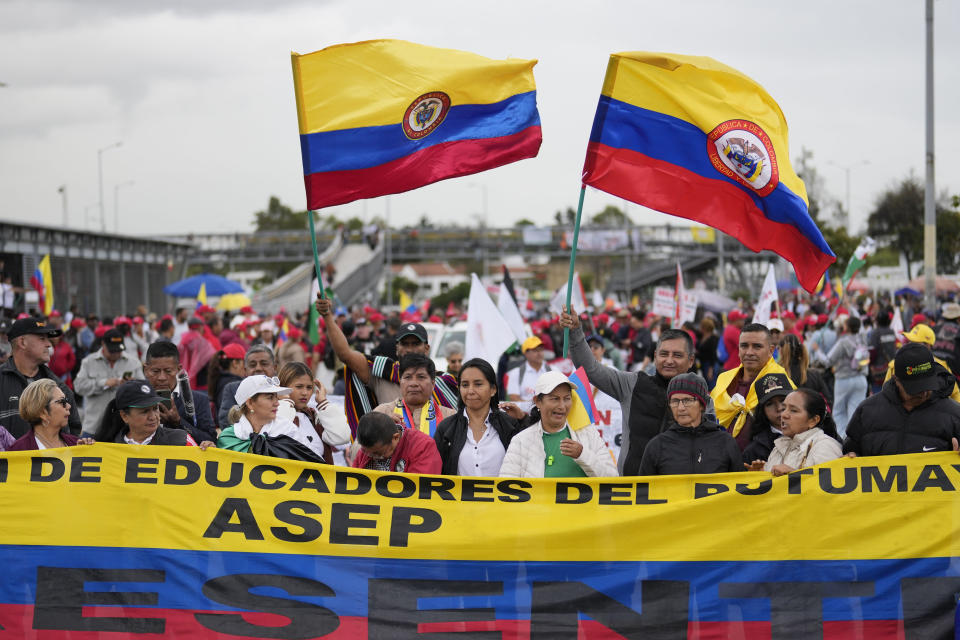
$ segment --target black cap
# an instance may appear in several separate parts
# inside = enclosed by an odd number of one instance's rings
[[[603,339],[600,335],[596,334],[590,334],[585,339],[587,343],[594,342],[599,343],[602,347],[605,344]]]
[[[420,339],[421,342],[426,343],[428,342],[428,335],[426,330],[420,323],[409,323],[401,326],[396,336],[396,341],[398,342],[403,338],[409,335],[413,335]]]
[[[63,334],[62,330],[54,327],[43,320],[32,317],[28,317],[15,321],[9,330],[8,335],[9,340],[28,334],[45,335],[49,337],[57,337]]]
[[[757,380],[754,384],[754,388],[758,398],[758,407],[762,407],[771,399],[775,397],[784,397],[790,394],[793,390],[788,377],[785,374],[775,373],[765,375]]]
[[[103,334],[102,343],[110,353],[116,353],[125,350],[124,337],[117,329],[110,329]]]
[[[145,380],[131,380],[122,384],[118,389],[115,398],[117,408],[122,409],[151,407],[163,402],[163,398],[159,397],[149,383]]]
[[[895,357],[894,372],[896,378],[908,394],[917,395],[925,391],[931,391],[937,389],[940,385],[933,354],[925,344],[917,343],[909,343],[898,350]]]

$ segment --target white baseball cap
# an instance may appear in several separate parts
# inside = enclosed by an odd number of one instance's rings
[[[577,387],[560,371],[553,370],[544,373],[539,377],[535,385],[535,394],[538,395],[549,393],[562,384],[568,384],[573,392]]]
[[[276,393],[280,395],[286,395],[293,391],[289,388],[280,386],[278,378],[274,377],[268,377],[264,375],[254,375],[243,379],[240,383],[235,393],[235,399],[238,405],[242,405],[250,398],[257,394],[268,393]]]

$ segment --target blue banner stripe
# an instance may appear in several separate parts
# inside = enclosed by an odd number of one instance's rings
[[[232,610],[230,606],[208,599],[201,591],[205,580],[236,574],[270,574],[305,577],[325,583],[336,596],[295,598],[328,607],[339,616],[368,616],[368,578],[437,580],[438,596],[424,594],[421,609],[466,608],[494,608],[498,619],[529,619],[532,583],[546,581],[579,582],[639,612],[642,607],[642,580],[689,581],[689,619],[707,622],[770,619],[770,605],[767,599],[720,597],[721,584],[772,582],[866,582],[874,595],[856,598],[831,596],[823,599],[824,621],[887,620],[902,616],[901,579],[916,577],[960,576],[960,569],[951,558],[888,560],[737,562],[490,562],[417,560],[122,548],[25,546],[4,546],[0,548],[0,562],[4,568],[4,580],[0,582],[0,604],[32,604],[36,599],[37,567],[108,569],[148,569],[164,571],[162,582],[86,582],[85,591],[158,592],[157,609]],[[452,595],[447,585],[454,580],[491,582],[491,595]],[[279,597],[288,597],[274,588],[262,587],[252,592]]]
[[[658,160],[676,165],[708,179],[721,180],[735,186],[750,197],[757,208],[770,220],[793,225],[821,251],[828,255],[834,255],[810,216],[805,202],[782,182],[768,195],[761,198],[752,190],[716,170],[711,163],[707,150],[707,134],[695,125],[672,116],[649,110],[601,95],[589,140],[617,149],[628,149]]]
[[[407,138],[399,121],[403,114],[399,114],[397,124],[322,132],[300,135],[304,175],[321,172],[362,169],[378,166],[432,146],[448,142],[508,136],[540,124],[536,103],[536,90],[513,96],[498,103],[453,105],[440,125],[430,134],[418,141]]]

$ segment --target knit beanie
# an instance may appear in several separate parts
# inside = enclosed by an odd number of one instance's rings
[[[667,396],[668,400],[673,394],[686,394],[691,395],[698,399],[703,407],[706,407],[708,403],[709,393],[705,380],[699,375],[694,373],[684,373],[676,376],[670,380],[667,390]]]

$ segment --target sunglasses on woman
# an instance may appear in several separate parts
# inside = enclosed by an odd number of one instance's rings
[[[65,408],[69,406],[69,402],[66,397],[62,397],[51,401],[51,403],[55,403],[60,405]]]

